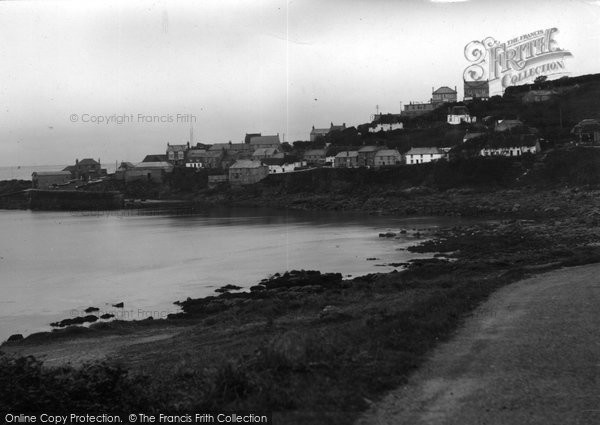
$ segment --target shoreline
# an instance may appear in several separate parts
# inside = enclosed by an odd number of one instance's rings
[[[348,417],[356,418],[371,405],[368,400],[376,400],[403,383],[424,360],[432,348],[448,338],[467,316],[496,289],[529,276],[549,270],[600,261],[600,232],[596,226],[589,226],[584,217],[571,212],[543,220],[526,219],[464,225],[441,230],[431,239],[411,248],[415,252],[439,252],[449,257],[413,261],[405,271],[367,275],[348,280],[309,272],[276,277],[247,293],[229,293],[182,301],[185,312],[166,320],[152,320],[133,322],[109,322],[91,326],[89,330],[70,329],[27,338],[22,341],[2,345],[2,350],[14,355],[45,355],[49,370],[69,360],[75,374],[90,361],[106,361],[124,368],[133,376],[148,376],[152,385],[172,392],[161,408],[173,411],[172,401],[186,393],[197,395],[187,401],[184,410],[206,405],[221,409],[264,409],[277,412],[288,423],[307,423],[306,409],[316,412],[310,423],[348,423]],[[193,382],[202,382],[205,388],[219,386],[224,379],[228,386],[225,393],[199,393]],[[348,411],[344,418],[329,417],[327,412]]]

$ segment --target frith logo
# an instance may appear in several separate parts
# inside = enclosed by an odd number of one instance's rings
[[[464,81],[489,81],[490,86],[501,84],[500,91],[511,85],[522,84],[533,81],[536,77],[544,75],[566,74],[564,59],[572,56],[571,52],[559,48],[554,38],[559,29],[551,28],[522,35],[502,43],[489,36],[481,41],[473,41],[466,45],[464,51],[465,57],[471,64],[464,70]]]

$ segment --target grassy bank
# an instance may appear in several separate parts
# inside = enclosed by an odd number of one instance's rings
[[[180,412],[222,410],[274,411],[281,422],[288,424],[346,424],[378,398],[405,381],[410,373],[422,363],[433,347],[447,339],[473,309],[497,289],[529,274],[561,267],[600,261],[597,198],[593,192],[569,190],[556,198],[560,203],[572,197],[580,201],[546,213],[545,219],[512,220],[442,230],[433,239],[411,249],[421,252],[444,253],[434,259],[414,261],[406,270],[342,280],[340,275],[299,272],[273,277],[258,284],[248,293],[226,293],[204,299],[181,301],[185,313],[168,319],[179,328],[171,338],[127,346],[113,351],[106,363],[74,367],[47,368],[34,359],[3,356],[0,361],[0,411],[78,410],[96,412],[103,409],[114,411]],[[65,341],[87,339],[102,345],[108,336],[133,333],[137,329],[162,325],[161,321],[143,321],[135,323],[113,322],[93,325],[91,330],[74,332],[70,329],[48,335],[35,335],[21,342],[4,345],[6,351],[32,346],[40,348]]]

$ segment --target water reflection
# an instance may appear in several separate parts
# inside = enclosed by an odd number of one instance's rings
[[[195,211],[163,210],[161,214],[130,210],[105,213],[0,211],[0,265],[2,272],[0,287],[0,340],[12,333],[27,333],[46,328],[48,323],[69,317],[71,310],[79,311],[91,306],[102,308],[123,301],[127,309],[146,311],[175,311],[172,301],[212,294],[215,288],[227,284],[249,287],[268,275],[293,269],[314,269],[354,276],[367,273],[389,271],[395,267],[382,265],[407,261],[416,256],[400,250],[414,244],[416,238],[408,236],[392,239],[379,238],[377,233],[404,228],[425,228],[454,224],[458,220],[429,218],[403,219],[331,212],[310,213],[262,209],[220,209]]]

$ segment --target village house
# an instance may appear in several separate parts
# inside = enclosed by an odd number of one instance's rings
[[[521,99],[522,103],[526,104],[529,103],[536,103],[548,101],[552,99],[557,93],[555,90],[529,90]]]
[[[225,152],[218,150],[213,151],[200,149],[189,150],[186,156],[186,167],[196,168],[200,168],[215,169],[222,168],[222,164]]]
[[[250,138],[250,146],[255,150],[261,148],[275,148],[280,149],[281,143],[280,144],[279,134],[275,135],[265,136],[255,136]]]
[[[327,136],[330,132],[335,131],[341,131],[346,129],[346,124],[344,123],[341,125],[334,125],[332,121],[329,128],[315,128],[313,124],[310,134],[310,141],[313,142],[318,140],[319,138]]]
[[[451,125],[457,125],[463,123],[476,123],[476,117],[470,116],[468,108],[464,106],[455,106],[450,108],[447,116],[447,123]]]
[[[463,101],[467,102],[476,99],[486,100],[489,99],[489,80],[475,81],[471,81],[463,80],[464,86],[464,92]]]
[[[357,151],[343,151],[338,153],[335,157],[334,162],[334,168],[354,168],[358,167],[358,155],[359,155]]]
[[[123,161],[115,171],[115,179],[120,180],[124,180],[126,171],[127,171],[134,168],[135,167],[133,163],[129,162]]]
[[[263,134],[259,133],[246,133],[245,135],[244,142],[245,144],[249,144],[252,137],[259,137]]]
[[[325,164],[324,165],[328,167],[332,167],[332,169],[335,165],[335,156],[326,156],[325,160]]]
[[[253,184],[267,177],[269,173],[268,166],[263,165],[260,161],[250,160],[238,160],[229,167],[229,181],[231,185],[244,185]]]
[[[71,173],[71,178],[74,179],[86,181],[99,178],[106,175],[106,169],[101,168],[100,160],[96,161],[91,158],[85,158],[80,161],[76,159],[75,165],[65,167],[62,171],[67,171]]]
[[[402,111],[402,115],[410,118],[422,115],[426,113],[430,112],[434,110],[434,106],[430,103],[411,102],[404,105],[404,110]]]
[[[446,158],[447,157],[447,153],[440,149],[436,147],[418,147],[412,148],[405,154],[406,164],[418,164],[431,162]]]
[[[279,149],[275,148],[257,148],[252,155],[252,160],[260,160],[270,158],[284,159],[284,153],[279,151]]]
[[[445,103],[452,103],[457,102],[457,95],[456,86],[454,90],[446,86],[443,86],[435,90],[432,87],[432,96],[431,103],[434,109],[440,106]]]
[[[174,165],[185,165],[185,154],[189,148],[189,144],[179,145],[172,145],[168,143],[166,153],[167,157],[167,161]]]
[[[70,171],[61,171],[35,172],[32,173],[32,188],[37,189],[51,189],[56,188],[61,185],[65,185],[69,183],[72,177]]]
[[[269,174],[278,174],[294,172],[298,169],[306,167],[307,165],[306,161],[297,161],[292,163],[286,163],[279,165],[273,164],[268,166],[269,170]]]
[[[323,165],[326,161],[326,149],[311,149],[313,150],[308,150],[304,153],[303,157],[306,162],[310,165]]]
[[[600,121],[593,119],[585,119],[576,124],[572,129],[570,133],[577,137],[577,141],[580,143],[590,143],[595,144],[600,143]]]
[[[382,131],[386,132],[401,129],[403,129],[402,114],[393,114],[389,113],[387,114],[378,114],[374,115],[370,126],[369,127],[369,132],[374,133]]]
[[[393,149],[383,149],[376,152],[374,159],[374,167],[377,168],[388,166],[398,165],[402,163],[402,156],[397,150]]]
[[[403,123],[401,122],[397,122],[395,123],[377,123],[375,127],[369,127],[369,132],[374,133],[376,133],[380,131],[386,132],[401,129],[403,129]]]
[[[185,166],[188,168],[204,168],[204,162],[203,157],[208,151],[204,149],[191,149],[186,153]]]
[[[324,137],[328,134],[329,134],[330,129],[328,128],[315,128],[313,124],[310,134],[310,141],[313,142],[317,141],[320,138]]]
[[[514,119],[507,119],[503,120],[498,120],[496,123],[494,130],[498,132],[504,132],[511,131],[515,129],[523,127],[524,125],[522,121]]]
[[[377,152],[380,148],[376,146],[362,146],[358,151],[358,167],[374,167],[374,162],[375,156]]]
[[[140,180],[153,182],[157,183],[164,182],[166,175],[172,172],[174,167],[170,162],[142,162],[137,164],[131,169],[125,171],[125,182],[138,181]]]
[[[480,152],[480,156],[496,156],[519,157],[526,153],[535,154],[541,152],[541,147],[537,137],[523,135],[523,137],[504,140],[489,141],[486,145]]]

